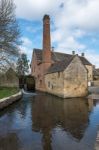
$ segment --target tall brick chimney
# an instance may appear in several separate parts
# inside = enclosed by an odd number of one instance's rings
[[[50,19],[49,15],[45,15],[43,19],[43,62],[47,63],[51,63],[51,43],[50,30]]]

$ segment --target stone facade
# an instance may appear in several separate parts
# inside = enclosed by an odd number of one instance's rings
[[[48,74],[45,75],[45,83],[47,88],[46,89],[47,92],[64,98],[71,97],[82,97],[86,96],[88,92],[87,87],[88,89],[87,80],[87,70],[81,62],[78,56],[75,56],[71,63],[70,64],[63,72],[59,72]]]
[[[96,69],[94,65],[94,68],[93,71],[94,69],[93,74],[94,80],[99,81],[99,68]]]
[[[88,81],[93,81],[93,65],[85,65],[86,69],[87,67],[88,73]]]

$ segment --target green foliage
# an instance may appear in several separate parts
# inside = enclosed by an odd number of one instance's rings
[[[23,53],[23,55],[22,53],[18,59],[17,64],[17,74],[20,76],[25,76],[27,72],[28,74],[29,71],[29,63],[28,65],[29,61],[27,58],[27,55]]]
[[[13,95],[17,93],[18,91],[19,93],[19,89],[14,87],[13,88],[11,87],[0,87],[0,99]]]

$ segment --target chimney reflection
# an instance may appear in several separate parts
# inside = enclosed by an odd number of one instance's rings
[[[40,132],[41,132],[43,136],[42,135],[43,149],[46,150],[52,150],[51,144],[52,142],[52,130],[59,125],[60,127],[61,128],[68,133],[72,135],[72,137],[76,138],[77,140],[81,140],[83,137],[85,131],[89,123],[89,112],[92,110],[93,106],[93,100],[91,99],[78,98],[70,99],[63,99],[50,95],[46,94],[43,94],[36,96],[34,100],[33,98],[34,103],[32,105],[32,110],[31,108],[32,114],[32,127],[33,131]]]

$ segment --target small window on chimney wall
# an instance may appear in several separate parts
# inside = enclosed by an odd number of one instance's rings
[[[60,72],[58,72],[58,79],[60,76]]]
[[[50,87],[50,82],[48,82],[48,87]]]
[[[35,71],[35,66],[34,68],[34,73]]]
[[[42,80],[40,80],[40,85],[42,85]]]

